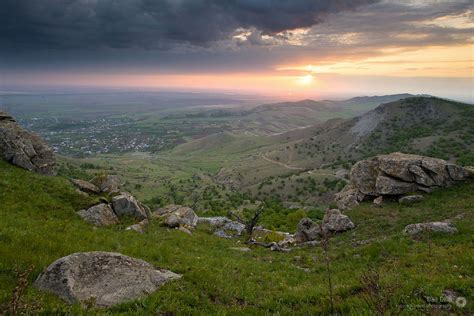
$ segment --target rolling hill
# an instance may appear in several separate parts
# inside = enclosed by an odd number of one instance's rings
[[[280,198],[287,199],[297,192],[295,183],[288,183],[285,187],[293,186],[293,190],[282,190],[281,180],[272,180],[276,178],[287,178],[291,175],[298,174],[318,175],[328,181],[335,181],[357,160],[378,154],[398,151],[421,154],[442,158],[465,165],[474,164],[474,106],[433,97],[412,97],[384,104],[360,116],[349,119],[333,119],[323,123],[277,135],[269,136],[277,140],[278,146],[269,146],[262,151],[238,162],[230,168],[223,169],[215,178],[220,183],[232,183],[233,187],[249,191],[261,197],[268,193],[278,194]],[[314,203],[314,194],[300,188],[298,192],[300,197],[306,195],[309,203]],[[267,187],[267,191],[262,191],[262,183],[270,183],[274,183]],[[339,186],[332,186],[332,191]]]

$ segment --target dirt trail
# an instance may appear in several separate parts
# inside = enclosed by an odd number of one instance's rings
[[[292,170],[304,170],[304,168],[298,167],[290,166],[284,163],[277,161],[271,159],[267,157],[263,154],[262,153],[262,158],[272,163],[277,164],[285,168]]]
[[[285,168],[292,170],[305,170],[305,168],[297,167],[288,165],[284,163],[277,161],[274,160],[262,154],[261,157],[266,160],[272,163],[277,164]],[[338,176],[333,173],[326,172],[322,170],[310,170],[306,173],[317,175],[329,176],[337,178],[346,182],[348,182],[348,180],[343,177]]]

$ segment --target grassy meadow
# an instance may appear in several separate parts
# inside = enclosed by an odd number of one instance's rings
[[[331,298],[334,313],[348,315],[375,315],[380,308],[387,313],[407,315],[445,313],[447,308],[454,314],[470,314],[474,312],[473,279],[472,270],[474,259],[472,255],[474,223],[474,185],[473,181],[435,192],[424,201],[411,207],[389,203],[378,209],[367,202],[347,213],[357,226],[354,230],[330,238],[328,252],[319,246],[282,253],[259,247],[251,247],[251,251],[245,252],[233,248],[243,247],[243,240],[228,240],[214,237],[207,227],[200,227],[190,236],[179,231],[167,229],[154,221],[143,235],[123,230],[130,222],[107,228],[94,228],[81,220],[74,212],[96,202],[98,197],[88,198],[76,193],[66,178],[58,177],[44,177],[0,161],[0,305],[8,305],[17,281],[15,269],[23,271],[33,266],[22,302],[27,303],[23,313],[48,315],[61,314],[184,315],[188,314],[205,315],[265,315],[269,314],[290,315],[331,314]],[[40,272],[56,259],[76,251],[112,251],[143,259],[159,267],[183,274],[183,278],[167,284],[148,297],[107,309],[83,309],[79,305],[69,306],[53,295],[38,292],[31,285]],[[403,227],[411,223],[450,218],[463,213],[464,218],[455,222],[460,232],[452,236],[434,234],[414,240],[401,234]],[[429,298],[439,298],[445,289],[454,290],[467,299],[468,304],[463,309],[453,305],[435,304]],[[329,266],[333,292],[331,296],[328,286],[327,261]],[[267,216],[263,224],[270,225],[273,217]],[[379,290],[374,292],[374,283]],[[317,212],[313,216],[320,217]]]

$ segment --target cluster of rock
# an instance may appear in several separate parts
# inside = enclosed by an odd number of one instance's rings
[[[295,235],[296,241],[300,243],[305,242],[316,240],[330,233],[339,233],[355,228],[354,224],[347,215],[342,214],[340,210],[336,209],[332,209],[327,211],[321,223],[316,223],[308,218],[302,218],[298,224],[297,231]]]
[[[148,219],[150,212],[148,208],[133,197],[130,193],[124,192],[120,193],[112,198],[112,203],[101,203],[86,209],[78,211],[77,214],[86,221],[96,226],[106,226],[119,223],[121,217],[131,217],[142,221]]]
[[[461,181],[474,176],[473,170],[449,163],[444,160],[440,159],[416,155],[399,153],[393,153],[386,155],[381,155],[368,159],[357,162],[352,168],[350,174],[350,182],[340,193],[336,194],[335,201],[339,209],[344,210],[349,210],[357,206],[359,202],[369,199],[375,199],[379,198],[380,202],[385,197],[398,197],[415,192],[421,192],[430,193],[434,188],[446,187],[457,181]]]
[[[34,286],[40,290],[56,294],[67,302],[72,304],[76,303],[89,304],[99,307],[108,307],[128,301],[140,298],[155,291],[162,285],[170,280],[179,279],[181,275],[162,269],[158,269],[143,260],[129,257],[118,253],[102,252],[88,252],[84,253],[75,253],[59,259],[54,262],[43,271],[34,282]]]
[[[90,182],[88,181],[77,179],[71,179],[71,183],[76,187],[78,191],[88,194],[92,194],[107,193],[111,194],[120,192],[120,188],[121,184],[120,178],[116,175],[101,175],[93,178]]]
[[[0,158],[20,167],[42,174],[49,175],[54,175],[56,163],[53,150],[38,136],[24,129],[8,114],[4,112],[0,112]]]

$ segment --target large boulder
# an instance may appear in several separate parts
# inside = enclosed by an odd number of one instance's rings
[[[38,136],[25,130],[8,114],[4,112],[0,112],[0,158],[20,167],[42,174],[49,175],[54,175],[55,171],[54,167],[56,162],[52,149]]]
[[[398,196],[418,191],[430,192],[437,188],[449,186],[455,182],[464,180],[472,176],[469,169],[449,163],[441,159],[409,154],[399,153],[392,153],[387,155],[381,155],[368,159],[357,162],[352,168],[350,175],[350,183],[339,193],[335,197],[335,202],[341,210],[348,210],[358,205],[359,202],[369,197],[390,196]]]
[[[70,179],[71,183],[78,189],[83,192],[88,193],[96,194],[100,193],[100,189],[98,187],[91,183],[90,182],[78,179]]]
[[[337,233],[342,232],[355,228],[354,224],[347,215],[342,214],[340,210],[336,209],[332,209],[327,211],[323,219],[322,224],[323,232],[325,233],[329,232],[333,233]]]
[[[443,221],[439,222],[435,222],[419,223],[407,225],[404,229],[404,233],[411,236],[415,236],[423,232],[432,232],[452,234],[457,232],[457,228],[449,221]]]
[[[155,291],[161,285],[171,280],[179,278],[181,276],[167,270],[158,269],[143,260],[132,258],[118,253],[100,252],[86,252],[84,253],[75,253],[59,259],[54,262],[42,272],[34,283],[35,287],[43,291],[54,293],[69,303],[78,303],[91,304],[101,307],[109,307],[124,302],[140,298]]]
[[[106,226],[119,223],[119,219],[110,206],[110,205],[103,203],[92,206],[88,209],[78,211],[77,214],[86,221],[96,226]]]
[[[181,226],[185,226],[191,228],[195,228],[198,222],[198,217],[195,213],[191,208],[179,205],[172,204],[163,208],[159,208],[154,212],[153,217],[164,218],[164,224],[169,227],[173,228]]]
[[[112,205],[115,212],[119,217],[125,216],[129,216],[141,220],[148,218],[147,208],[143,205],[137,200],[131,194],[127,192],[121,192],[120,194],[112,198]]]

